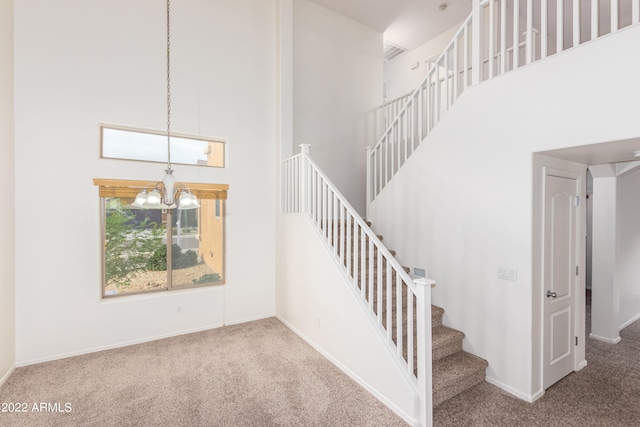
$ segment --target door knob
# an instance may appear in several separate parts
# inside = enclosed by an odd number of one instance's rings
[[[546,296],[549,298],[556,298],[557,296],[558,295],[554,292],[550,292],[552,291],[548,290]]]

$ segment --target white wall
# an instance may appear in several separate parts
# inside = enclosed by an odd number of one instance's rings
[[[373,111],[382,101],[382,34],[374,30],[306,0],[281,0],[279,4],[280,112],[279,145],[280,159],[299,153],[299,144],[311,144],[310,156],[340,189],[354,207],[364,213],[364,146],[374,143]],[[393,356],[382,342],[363,310],[305,216],[279,215],[277,235],[277,314],[279,318],[372,393],[410,422],[415,421],[417,412],[415,392],[403,378]],[[292,76],[292,95],[287,80],[288,74]]]
[[[620,302],[619,309],[619,323],[621,327],[627,326],[634,321],[640,319],[640,224],[638,220],[640,216],[640,170],[636,168],[627,174],[621,175],[618,179],[618,235],[616,281],[618,286]]]
[[[428,42],[417,48],[406,52],[389,62],[384,63],[384,80],[387,89],[386,100],[391,100],[415,90],[425,77],[427,72],[426,61],[435,57],[439,57],[451,41],[456,33],[460,29],[462,22],[457,24]],[[419,67],[412,69],[415,63],[419,63]]]
[[[415,391],[403,377],[392,353],[383,343],[350,286],[338,269],[308,218],[303,215],[280,215],[278,220],[279,246],[277,292],[277,311],[278,317],[397,413],[413,424],[417,416],[417,402]]]
[[[640,254],[640,228],[637,224],[637,217],[640,212],[640,204],[638,200],[638,190],[640,182],[640,172],[637,161],[614,164],[603,164],[590,167],[593,177],[593,223],[592,244],[593,248],[592,267],[593,271],[591,337],[610,343],[616,343],[621,340],[619,331],[640,318],[640,290],[638,258]]]
[[[299,153],[298,144],[311,144],[311,156],[354,207],[363,215],[365,208],[365,173],[364,152],[366,145],[375,144],[374,108],[382,104],[382,33],[356,22],[307,0],[295,0],[293,7],[293,153]]]
[[[299,147],[295,147],[293,141],[293,0],[277,0],[278,14],[278,29],[277,33],[278,49],[278,65],[277,69],[279,86],[277,99],[278,109],[277,148],[278,152],[277,159],[285,159],[299,153]],[[281,179],[278,175],[277,182]]]
[[[616,166],[612,164],[592,165],[590,169],[593,176],[593,197],[592,201],[593,211],[592,252],[592,278],[591,337],[605,342],[616,343],[620,341],[619,330],[619,316],[620,298],[618,276],[618,247],[617,243],[618,235],[617,229],[619,216],[618,195],[618,179],[616,175]]]
[[[223,169],[176,165],[177,180],[231,184],[227,206],[226,270],[227,286],[101,300],[101,241],[99,199],[93,177],[159,180],[165,167],[159,164],[100,159],[98,125],[102,122],[162,130],[166,128],[165,94],[166,30],[164,3],[120,0],[105,2],[26,0],[15,4],[16,272],[17,363],[22,365],[99,349],[274,315],[275,311],[275,253],[276,1],[254,0],[184,1],[172,3],[172,131],[183,133],[227,138],[227,167]]]
[[[15,242],[14,223],[15,219],[14,162],[14,124],[13,69],[13,0],[0,0],[0,149],[2,153],[0,157],[0,198],[3,202],[4,208],[0,210],[0,277],[0,386],[12,370],[15,364],[15,301],[14,294],[15,290],[14,249]]]
[[[640,43],[640,27],[634,27],[481,84],[466,91],[372,205],[373,227],[397,253],[403,265],[424,266],[437,284],[433,293],[434,303],[446,308],[444,322],[466,332],[465,349],[489,360],[488,380],[521,397],[531,399],[542,391],[539,355],[541,351],[540,314],[531,312],[538,285],[532,281],[532,153],[550,149],[640,137],[640,123],[636,117],[634,99],[627,94],[640,92],[640,56],[632,54]],[[516,282],[496,279],[498,267],[517,268],[518,278]],[[610,79],[611,70],[616,70],[616,79]]]

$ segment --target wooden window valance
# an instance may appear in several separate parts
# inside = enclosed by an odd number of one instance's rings
[[[136,180],[129,180],[109,179],[93,178],[94,185],[98,186],[100,197],[128,197],[135,198],[138,193],[145,188],[149,191],[155,187],[155,182]],[[229,184],[213,184],[197,183],[179,182],[187,188],[199,199],[211,199],[226,200]]]

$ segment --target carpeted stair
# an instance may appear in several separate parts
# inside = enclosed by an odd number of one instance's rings
[[[468,353],[462,350],[463,332],[444,326],[442,322],[444,310],[436,306],[432,306],[432,347],[433,363],[432,367],[433,373],[433,407],[476,385],[484,382],[486,369],[488,364],[485,360]]]
[[[436,306],[432,306],[433,403],[434,407],[464,391],[485,381],[485,373],[488,363],[484,360],[462,350],[462,343],[465,336],[463,332],[442,325],[444,310]],[[346,250],[346,242],[339,242],[341,226],[339,222],[327,225],[331,244],[334,245],[334,226],[335,234],[338,238],[336,252],[339,257],[342,250]],[[373,264],[373,291],[372,306],[374,313],[377,313],[378,266]],[[349,253],[353,254],[354,247],[362,248],[361,240],[353,238],[354,226],[350,230],[351,236],[351,249]],[[386,318],[386,284],[383,278],[382,319]],[[402,352],[406,361],[408,353],[406,347],[407,340],[406,331],[402,341],[406,345]],[[395,318],[396,306],[395,301],[396,295],[393,291],[392,312],[392,318]],[[403,311],[407,310],[406,303],[406,289],[403,289]],[[368,284],[369,272],[369,266],[367,261],[364,279]],[[397,343],[396,334],[396,328],[392,326],[392,340]],[[417,366],[417,354],[414,346],[414,366]],[[365,241],[365,252],[369,252],[368,237]],[[363,277],[359,277],[357,286],[361,289]],[[386,266],[382,265],[382,277],[386,276]],[[350,272],[353,276],[354,261],[352,257]],[[396,286],[395,274],[392,278],[392,286]],[[391,255],[396,256],[395,251],[390,250]],[[374,256],[377,256],[377,249],[374,248]],[[405,271],[409,273],[409,268],[404,267]],[[407,319],[404,312],[402,318]],[[377,236],[381,241],[383,236]],[[343,259],[346,267],[347,260]],[[369,227],[372,223],[366,222]],[[383,319],[383,327],[386,327]]]

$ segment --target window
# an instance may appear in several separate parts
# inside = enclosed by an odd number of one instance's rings
[[[144,130],[101,125],[101,157],[108,158],[131,160],[136,160],[166,163],[167,159],[167,138],[166,133]],[[225,167],[225,142],[220,140],[175,134],[171,134],[171,151],[172,163],[178,164]]]
[[[228,185],[218,184],[202,184],[184,183],[199,198],[200,208],[187,210],[174,209],[170,210],[139,209],[131,205],[138,191],[146,187],[149,182],[95,179],[94,183],[100,188],[103,238],[102,260],[103,264],[102,297],[109,297],[147,292],[185,289],[224,284],[224,208]]]

